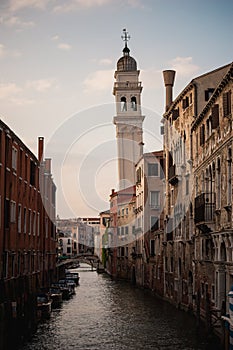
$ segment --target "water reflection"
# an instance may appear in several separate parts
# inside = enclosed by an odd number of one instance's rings
[[[78,350],[109,350],[113,349],[120,350],[160,349],[185,350],[194,349],[199,350],[208,348],[207,338],[203,335],[196,335],[195,320],[187,314],[177,310],[172,306],[157,299],[148,291],[135,288],[124,282],[114,282],[107,276],[103,274],[99,275],[95,272],[92,272],[88,266],[82,264],[78,271],[80,275],[80,283],[73,298],[64,302],[61,308],[54,310],[50,319],[39,326],[38,331],[29,342],[19,349],[24,350],[51,350],[55,349]],[[212,349],[219,349],[216,345]]]

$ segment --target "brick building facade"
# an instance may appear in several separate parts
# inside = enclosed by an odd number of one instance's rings
[[[39,138],[38,159],[15,134],[6,124],[0,121],[0,249],[0,319],[1,341],[3,341],[3,335],[7,335],[10,340],[29,331],[36,320],[35,310],[36,294],[41,288],[48,288],[54,277],[56,262],[56,237],[55,218],[56,204],[55,200],[56,192],[56,187],[53,181],[51,171],[51,159],[43,159],[43,138]]]

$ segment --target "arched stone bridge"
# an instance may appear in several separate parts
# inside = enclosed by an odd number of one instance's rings
[[[75,257],[71,258],[64,258],[59,261],[58,260],[56,267],[59,269],[64,268],[68,268],[78,263],[84,263],[89,264],[92,268],[97,270],[97,272],[100,272],[104,270],[104,269],[100,261],[98,256],[90,253],[79,253],[81,254],[77,254]]]

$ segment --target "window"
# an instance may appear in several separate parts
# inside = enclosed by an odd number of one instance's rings
[[[192,104],[192,93],[190,93],[190,104]]]
[[[17,170],[17,149],[14,147],[12,147],[12,168],[15,170]]]
[[[122,216],[124,216],[124,207],[122,210]]]
[[[21,229],[22,215],[22,208],[21,204],[18,204],[18,233],[21,233]]]
[[[34,236],[36,233],[36,213],[37,212],[33,211],[32,224],[32,228],[33,232],[32,232]]]
[[[24,163],[25,169],[24,168],[25,171],[25,175],[24,173],[25,181],[27,181],[28,177],[27,177],[28,163],[28,155],[25,154],[25,165]]]
[[[125,252],[125,256],[128,257],[128,247],[126,247]]]
[[[2,154],[1,156],[2,151],[1,153],[2,147],[2,130],[0,130],[0,164],[1,162],[1,158]]]
[[[158,208],[157,209],[160,207],[160,192],[158,191],[150,191],[150,206],[154,208]]]
[[[158,176],[158,164],[149,163],[148,166],[148,176]]]
[[[24,208],[23,221],[24,219],[24,233],[28,232],[27,231],[27,210],[28,209]]]
[[[232,175],[232,152],[230,147],[228,150],[227,167],[227,204],[230,205],[231,205],[232,199],[232,179],[231,181]]]
[[[172,120],[175,121],[179,116],[179,106],[178,108],[173,110],[172,113]]]
[[[129,229],[127,225],[125,228],[125,235],[128,235]]]
[[[231,90],[223,94],[223,115],[224,117],[228,116],[231,112]]]
[[[5,202],[5,207],[4,218],[4,222],[5,228],[9,228],[10,226],[10,203],[9,199],[6,199]]]
[[[126,97],[121,97],[121,112],[123,112],[127,111],[127,108]]]
[[[155,240],[153,239],[151,240],[150,241],[150,256],[155,256]]]
[[[200,146],[202,146],[205,142],[205,125],[203,124],[200,128]]]
[[[212,107],[212,111],[211,124],[212,129],[216,129],[219,125],[219,106],[220,105],[216,104]]]
[[[16,203],[13,201],[11,201],[10,214],[10,220],[13,224],[16,220]]]
[[[189,105],[189,98],[187,95],[182,101],[182,105],[183,109],[186,109]]]
[[[131,96],[131,108],[133,111],[137,111],[137,107],[136,98],[134,95],[132,98]]]
[[[124,227],[121,227],[121,236],[124,236]]]
[[[128,208],[125,209],[125,214],[128,215]]]
[[[40,233],[40,213],[37,213],[37,234],[39,237]]]
[[[221,163],[220,158],[218,158],[217,163],[217,196],[216,200],[217,204],[217,208],[215,209],[220,209],[221,203]]]
[[[125,253],[125,248],[123,247],[121,247],[121,256],[124,257]]]
[[[141,168],[139,168],[138,170],[137,168],[136,175],[136,183],[139,184],[141,183]]]
[[[158,217],[154,216],[151,216],[151,232],[153,232],[159,229],[159,222]]]
[[[30,160],[30,184],[33,186],[35,186],[36,180],[36,165],[33,160]]]
[[[28,217],[29,223],[29,230],[28,231],[30,232],[28,232],[30,236],[32,228],[31,223],[32,225],[32,220],[31,209],[29,209],[29,213]]]
[[[19,176],[22,177],[22,172],[23,158],[23,151],[20,147],[19,158]]]
[[[213,93],[214,92],[214,88],[207,88],[209,89],[205,90],[205,101],[208,101]]]

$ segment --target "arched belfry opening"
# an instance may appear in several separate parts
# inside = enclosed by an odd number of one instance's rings
[[[132,97],[131,98],[131,107],[133,111],[137,111],[137,101],[135,96],[134,96]]]
[[[120,98],[122,99],[120,100],[121,104],[121,112],[123,112],[127,111],[127,104],[126,97],[124,96]]]
[[[116,131],[118,155],[119,189],[123,189],[133,185],[135,185],[135,166],[139,159],[142,153],[141,145],[143,144],[143,131],[142,129],[144,117],[141,113],[141,99],[142,85],[139,79],[140,72],[137,68],[137,62],[130,54],[130,50],[128,47],[128,42],[130,37],[124,28],[122,38],[124,42],[123,54],[117,62],[117,69],[114,75],[115,81],[113,89],[113,93],[115,97],[116,107],[116,115],[114,118],[114,123],[116,126]]]

